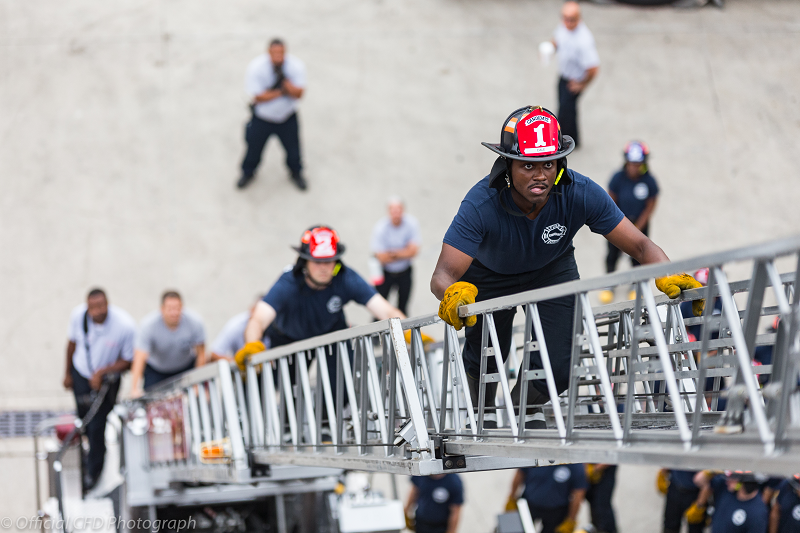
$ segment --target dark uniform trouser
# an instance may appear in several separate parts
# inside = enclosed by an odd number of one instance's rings
[[[297,114],[293,113],[284,123],[274,123],[265,121],[254,114],[246,126],[245,137],[247,144],[247,152],[241,166],[243,175],[249,177],[253,175],[261,160],[264,147],[271,134],[276,134],[284,147],[286,154],[286,165],[294,175],[302,170]]]
[[[603,472],[600,481],[596,484],[590,484],[589,488],[586,494],[586,499],[590,505],[591,517],[592,523],[599,532],[604,533],[617,533],[614,511],[611,502],[613,492],[615,485],[617,465],[610,465]]]
[[[549,508],[545,508],[532,506],[530,502],[528,502],[532,520],[540,519],[542,522],[542,529],[541,533],[555,533],[556,528],[568,517],[568,506]]]
[[[606,260],[606,268],[607,274],[616,271],[616,266],[622,251],[609,241],[607,242],[608,248],[608,252]],[[649,229],[649,224],[646,224],[642,232],[644,235],[648,235]],[[639,266],[640,263],[631,257],[631,263],[633,267]]]
[[[679,533],[683,516],[686,511],[695,501],[699,493],[699,489],[683,489],[671,483],[668,489],[665,505],[663,531],[665,533]],[[704,528],[704,523],[698,524],[688,524],[688,533],[702,533]]]
[[[384,269],[384,283],[375,288],[381,296],[388,299],[388,295],[393,287],[397,287],[398,295],[398,308],[404,315],[408,316],[407,306],[410,295],[412,284],[412,267],[410,266],[406,269],[399,272],[389,272]]]
[[[109,383],[107,392],[99,409],[87,426],[85,431],[89,444],[89,450],[87,456],[87,469],[90,476],[96,479],[101,473],[103,468],[106,449],[105,442],[105,435],[106,419],[115,404],[119,388],[120,380]],[[98,391],[93,391],[89,385],[89,381],[81,375],[73,368],[71,372],[73,383],[73,390],[75,397],[78,417],[83,418],[88,412]]]
[[[448,524],[447,522],[441,523],[431,523],[416,519],[415,522],[415,533],[446,533]]]
[[[577,119],[577,101],[581,93],[576,94],[571,92],[568,88],[568,80],[562,77],[559,81],[558,88],[559,102],[558,121],[563,134],[571,136],[574,139],[576,147],[579,145],[579,139]]]
[[[151,386],[185,372],[194,368],[196,363],[194,361],[185,367],[186,368],[179,369],[173,372],[162,372],[157,370],[148,364],[145,367],[143,379],[144,379],[143,388],[147,389]]]
[[[512,275],[499,274],[488,269],[475,260],[461,279],[474,284],[478,289],[477,302],[579,279],[579,275],[574,256],[574,247],[540,270]],[[550,360],[558,392],[568,389],[571,363],[571,341],[575,300],[573,296],[567,296],[538,303],[538,307]],[[483,318],[479,315],[475,326],[466,328],[463,356],[466,371],[474,380],[480,376],[480,354]],[[511,342],[514,316],[518,310],[513,309],[492,313],[503,358],[508,354]],[[529,381],[529,390],[538,392],[545,397],[537,403],[545,403],[549,397],[546,382],[542,380]],[[531,369],[542,369],[539,352],[532,352],[531,357]],[[494,357],[487,360],[487,373],[497,372]],[[516,404],[517,396],[512,396]],[[514,386],[518,396],[518,387]]]

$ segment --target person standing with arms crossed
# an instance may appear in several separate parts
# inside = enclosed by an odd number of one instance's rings
[[[558,86],[559,107],[558,116],[564,134],[573,138],[576,148],[580,145],[577,107],[578,99],[589,84],[597,75],[599,68],[599,58],[592,33],[582,21],[580,7],[577,2],[569,1],[564,3],[561,13],[562,22],[555,30],[552,41],[557,51],[560,76]]]
[[[381,264],[383,270],[384,280],[382,284],[376,286],[377,292],[387,299],[391,290],[396,287],[398,294],[398,308],[403,314],[408,315],[407,307],[412,287],[412,268],[411,261],[418,253],[420,242],[420,234],[419,225],[416,218],[404,213],[404,203],[399,197],[391,197],[388,203],[388,216],[380,220],[374,227],[371,244],[374,255]]]
[[[116,401],[120,383],[119,375],[130,368],[134,352],[135,322],[129,314],[118,307],[109,305],[105,292],[96,287],[88,293],[87,303],[76,307],[71,314],[66,355],[66,369],[63,386],[74,391],[78,415],[81,419],[86,416],[104,382],[108,387],[99,409],[86,427],[89,449],[87,456],[87,468],[82,481],[84,490],[88,491],[95,485],[103,469],[105,453],[105,432],[106,420]]]
[[[247,145],[247,152],[241,165],[242,173],[237,185],[240,189],[245,187],[253,180],[267,141],[272,134],[277,134],[286,152],[286,164],[290,171],[290,180],[301,190],[306,190],[307,184],[302,174],[302,165],[297,114],[297,102],[303,95],[306,83],[306,71],[304,63],[295,57],[286,53],[285,44],[279,39],[273,39],[269,45],[267,54],[262,54],[251,61],[247,68],[246,81],[246,91],[251,97],[252,116],[246,127],[245,138]]]

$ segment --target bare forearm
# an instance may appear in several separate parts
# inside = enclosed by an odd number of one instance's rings
[[[204,345],[197,345],[196,348],[196,358],[195,367],[201,367],[206,363],[206,359]]]
[[[106,367],[100,369],[96,371],[102,375],[120,373],[127,371],[131,368],[131,362],[123,359],[118,359],[116,362]]]
[[[253,99],[255,103],[261,103],[269,101],[279,97],[283,95],[283,92],[279,89],[269,89],[255,96]]]
[[[569,505],[568,516],[571,520],[575,520],[585,496],[585,490],[574,490]]]
[[[778,533],[778,529],[780,520],[780,506],[776,501],[773,505],[770,511],[769,524],[768,533]]]
[[[444,271],[435,271],[432,277],[430,287],[432,292],[438,300],[442,300],[444,294],[448,287],[449,287],[458,280]]]
[[[644,209],[640,215],[637,219],[635,223],[636,227],[642,232],[648,223],[651,216],[654,211],[655,207],[655,200],[649,200],[646,204]]]
[[[138,350],[134,354],[134,358],[131,367],[131,388],[132,394],[136,394],[138,392],[148,357],[148,353]]]
[[[450,508],[450,514],[448,518],[448,522],[447,533],[456,533],[460,517],[461,507],[460,505],[452,505]]]
[[[70,374],[72,370],[73,366],[73,358],[74,352],[76,347],[74,342],[70,341],[68,344],[66,352],[66,374]]]

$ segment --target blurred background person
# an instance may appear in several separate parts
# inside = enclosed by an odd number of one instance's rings
[[[287,54],[285,45],[281,39],[273,39],[269,44],[267,53],[254,58],[248,66],[246,76],[246,91],[252,98],[252,116],[246,127],[245,136],[247,151],[241,165],[242,173],[236,187],[244,189],[253,179],[257,168],[261,160],[264,148],[270,136],[274,134],[278,136],[286,152],[286,164],[290,171],[290,179],[300,190],[305,190],[307,185],[302,173],[302,165],[297,114],[297,102],[303,95],[306,84],[306,69],[304,63],[294,56]]]
[[[457,474],[440,474],[428,476],[411,476],[412,486],[404,509],[406,518],[407,527],[418,533],[456,533],[464,500],[463,483]]]
[[[561,14],[562,22],[555,30],[552,41],[557,51],[559,74],[558,92],[559,102],[558,118],[563,133],[573,138],[576,148],[581,144],[578,129],[577,101],[580,96],[599,71],[599,58],[592,33],[582,21],[580,7],[577,2],[569,1],[563,4]]]
[[[616,482],[617,465],[607,464],[586,464],[586,476],[589,483],[585,498],[590,506],[591,521],[598,533],[617,533],[616,519],[612,503],[612,497]]]
[[[769,533],[800,533],[800,474],[794,474],[793,476],[783,480],[777,489],[777,496],[773,502],[770,514]]]
[[[696,507],[688,516],[687,513],[699,496],[700,490],[694,483],[694,476],[699,472],[695,471],[688,471],[661,469],[657,477],[657,489],[666,496],[664,510],[663,533],[679,533],[684,517],[687,521],[688,533],[702,533],[706,519],[705,508],[700,509]]]
[[[239,313],[228,320],[211,345],[209,362],[214,362],[223,359],[233,362],[235,358],[235,354],[245,345],[244,334],[246,327],[258,301],[260,301],[263,295],[259,295],[255,303],[251,306],[249,310]],[[261,339],[267,350],[270,346],[270,340],[265,334]]]
[[[711,527],[712,533],[767,533],[769,514],[768,508],[761,495],[761,485],[755,473],[738,471],[715,475],[709,471],[701,471],[695,475],[694,482],[700,489],[700,493],[693,507],[700,509],[706,509],[709,503],[709,497],[713,495],[713,501],[714,511],[711,517]],[[687,513],[687,518],[692,511],[691,507]]]
[[[371,245],[372,251],[381,265],[383,272],[383,283],[376,286],[377,291],[388,300],[390,291],[396,289],[398,297],[398,309],[404,314],[408,316],[408,302],[412,287],[412,269],[411,260],[417,255],[421,242],[419,225],[415,217],[404,213],[404,202],[398,197],[391,197],[388,203],[388,215],[377,222],[373,230]]]
[[[522,497],[526,500],[533,520],[541,520],[542,526],[541,533],[572,533],[575,528],[577,515],[588,488],[585,468],[583,464],[568,464],[518,469],[513,479],[510,496],[506,507],[507,511],[517,510],[516,502],[523,487]]]
[[[85,429],[89,446],[82,483],[85,492],[94,487],[103,469],[106,449],[105,442],[105,432],[106,420],[116,401],[120,383],[119,374],[130,368],[134,350],[135,322],[127,312],[115,306],[109,305],[105,292],[96,287],[88,293],[87,302],[74,308],[71,314],[66,355],[66,370],[63,384],[66,389],[72,389],[75,397],[78,417],[85,418],[105,381],[107,388],[99,408]]]
[[[649,154],[649,148],[644,142],[632,141],[625,146],[624,153],[624,167],[612,176],[608,189],[608,194],[617,205],[625,216],[645,235],[649,235],[649,221],[655,209],[659,189],[655,179],[649,172],[647,165],[647,158]],[[609,241],[606,261],[606,273],[615,272],[617,263],[622,251]],[[611,303],[614,298],[613,287],[600,292],[599,298],[602,304]],[[632,266],[638,266],[639,262],[630,257]],[[628,299],[634,299],[635,293],[631,290]]]
[[[140,387],[142,380],[144,389],[196,367],[202,366],[205,362],[205,333],[203,324],[200,318],[190,311],[183,309],[182,299],[178,291],[168,290],[162,294],[160,310],[152,312],[143,319],[138,333],[134,358],[131,370],[132,380],[131,385],[133,398],[141,395]]]

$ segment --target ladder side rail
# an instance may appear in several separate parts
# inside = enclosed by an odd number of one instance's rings
[[[682,317],[679,304],[667,304],[666,308],[668,314],[671,318],[671,327],[672,343],[678,344],[686,340],[686,332],[681,328],[682,322]],[[693,377],[683,377],[678,380],[679,389],[684,406],[684,410],[692,413],[695,409],[695,390]],[[683,352],[674,352],[674,363],[676,371],[683,373],[686,367],[684,363],[688,365],[689,370],[688,373],[692,372],[692,364],[686,361],[689,351]]]
[[[489,346],[488,322],[486,318],[488,313],[483,314],[480,355],[480,366],[478,380],[478,419],[477,421],[479,433],[484,434],[484,422],[486,415],[486,386]],[[491,398],[493,407],[495,403],[495,398]]]
[[[470,429],[474,439],[478,432],[478,427],[467,380],[467,376],[460,351],[460,345],[455,328],[445,323],[445,333],[450,336],[452,353],[455,360],[459,384],[464,397],[467,417],[470,424]]]
[[[401,323],[399,319],[391,318],[389,324],[393,345],[397,361],[398,377],[400,378],[407,404],[410,418],[415,430],[421,458],[428,459],[432,450],[421,404],[416,393],[416,388],[406,347]]]
[[[627,312],[620,312],[620,318],[621,330],[630,346],[630,355],[628,356],[627,377],[628,377],[625,398],[625,404],[623,422],[623,442],[629,442],[632,429],[632,418],[634,407],[636,388],[636,373],[635,368],[636,362],[639,358],[638,349],[639,344],[635,334],[636,332],[633,323],[640,324],[641,316],[641,307],[642,299],[641,290],[638,284],[635,287],[634,320],[632,323]],[[643,381],[643,390],[647,391],[647,382]],[[623,337],[618,340],[618,346],[624,342]]]
[[[303,351],[296,355],[295,363],[298,369],[300,379],[298,384],[302,392],[302,401],[304,410],[304,419],[308,428],[309,444],[315,445],[319,445],[317,427],[317,417],[314,408],[307,363],[307,352]],[[321,410],[321,404],[316,406]]]
[[[705,391],[706,373],[708,366],[708,353],[711,330],[710,320],[713,315],[713,311],[715,299],[718,292],[716,288],[716,275],[715,268],[709,268],[709,275],[706,286],[704,290],[705,306],[702,314],[701,333],[701,343],[698,362],[698,374],[696,384],[696,396],[695,403],[701,403],[706,407]],[[694,447],[698,446],[700,442],[701,416],[701,411],[696,409],[693,414],[691,443]],[[716,403],[712,401],[711,412],[715,409]]]
[[[494,356],[499,375],[500,383],[502,390],[503,397],[505,401],[505,407],[509,420],[509,424],[511,429],[512,435],[517,436],[519,435],[518,427],[514,415],[514,408],[510,393],[510,389],[507,376],[504,371],[504,367],[502,359],[502,353],[494,321],[493,314],[487,313],[484,318],[485,321],[488,325],[488,329],[494,349]]]
[[[202,438],[197,393],[198,385],[194,385],[187,388],[187,392],[191,429],[191,438],[192,446],[190,454],[194,463],[199,463],[200,449]]]
[[[223,415],[226,422],[227,434],[231,444],[231,463],[235,470],[242,470],[248,468],[248,459],[242,429],[240,423],[239,409],[237,405],[235,389],[231,375],[231,368],[227,361],[222,360],[217,362],[219,370],[219,378],[218,378],[222,412],[221,413],[221,423]]]
[[[604,356],[600,343],[593,312],[588,297],[588,293],[580,293],[580,297],[583,302],[582,308],[584,313],[584,327],[587,333],[589,340],[589,348],[594,357],[596,370],[599,375],[601,384],[601,392],[604,398],[606,406],[606,411],[612,426],[612,431],[615,439],[621,444],[623,438],[623,434],[619,419],[618,411],[614,399],[608,374],[603,360]]]
[[[298,444],[309,443],[309,434],[306,428],[306,420],[304,406],[305,390],[302,385],[300,365],[299,359],[305,357],[305,352],[299,352],[291,356],[294,363],[293,373],[294,380],[291,385],[291,389],[294,396],[294,411],[296,418],[296,422],[298,430]]]
[[[363,456],[367,454],[367,450],[366,446],[369,440],[369,402],[368,377],[363,337],[358,337],[353,340],[355,355],[354,367],[357,369],[355,377],[358,379],[358,387],[357,391],[361,418],[361,442],[364,446],[360,448],[360,452]]]
[[[337,346],[339,352],[342,375],[345,387],[344,387],[351,410],[350,414],[353,427],[353,432],[357,446],[362,444],[362,436],[361,419],[359,405],[356,399],[353,377],[354,376],[349,357],[349,348],[346,341],[340,341]],[[361,409],[365,408],[362,404]]]
[[[636,306],[632,314],[626,312],[624,316],[629,339],[632,357],[632,368],[631,372],[635,374],[637,365],[645,364],[639,352],[639,340],[637,336],[638,326],[642,320],[642,312],[641,314],[643,300],[640,293],[637,300],[638,312]],[[645,412],[656,412],[656,407],[653,395],[653,387],[654,381],[643,380],[641,383],[645,396]]]
[[[583,338],[582,331],[582,301],[579,295],[575,294],[575,310],[573,316],[572,349],[570,371],[570,385],[568,391],[568,409],[566,430],[567,432],[567,441],[571,442],[573,439],[574,428],[578,397],[578,391],[580,379],[582,339]]]
[[[382,346],[383,350],[382,365],[383,369],[381,374],[385,376],[385,381],[386,391],[388,396],[387,407],[388,418],[387,425],[391,435],[393,435],[396,429],[396,418],[398,411],[398,401],[397,394],[398,390],[397,383],[396,360],[392,353],[391,338],[389,334],[382,334]],[[389,455],[394,455],[394,448],[388,448]]]
[[[686,390],[690,393],[686,396],[689,399],[692,411],[696,410],[698,405],[700,405],[700,411],[709,411],[708,407],[705,401],[696,402],[698,398],[696,394],[697,390],[695,381],[690,378],[686,378]],[[688,332],[686,328],[685,322],[678,306],[673,306],[673,311],[675,315],[679,333],[684,341],[688,341]],[[687,361],[689,366],[689,370],[696,372],[698,369],[695,359],[693,350],[689,349],[685,353]]]
[[[344,367],[342,359],[348,357],[346,349],[344,351],[338,342],[335,346],[331,346],[331,350],[335,349],[336,365],[336,410],[337,414],[335,431],[339,439],[340,446],[336,448],[336,454],[344,453],[344,449],[341,445],[345,439],[344,432],[344,410],[345,406],[344,401],[345,394]]]
[[[534,303],[528,306],[531,311],[532,325],[537,337],[538,346],[543,368],[545,372],[546,380],[547,385],[558,433],[564,444],[566,437],[566,429],[560,403],[549,354],[544,337],[544,333],[538,309],[538,305]]]
[[[211,408],[211,417],[214,439],[219,440],[223,439],[224,435],[224,424],[221,397],[221,392],[218,387],[217,383],[217,379],[212,379],[208,381],[208,391]]]
[[[290,431],[291,440],[291,444],[295,446],[299,444],[297,421],[290,374],[288,363],[288,356],[284,356],[279,359],[279,381],[282,394],[281,403],[283,414],[288,422]]]
[[[648,312],[648,317],[659,353],[658,357],[664,374],[667,392],[671,400],[676,421],[678,425],[680,438],[688,449],[691,442],[691,432],[689,428],[682,402],[680,397],[678,385],[667,349],[666,341],[661,327],[654,324],[653,320],[659,317],[654,297],[649,285],[645,282],[639,283],[644,299],[645,306]]]
[[[756,260],[754,263],[748,289],[748,296],[743,318],[742,333],[748,352],[752,358],[755,348],[755,341],[760,319],[763,303],[765,290],[769,279],[767,268],[768,261]]]
[[[367,364],[368,380],[372,405],[377,417],[376,422],[379,431],[381,443],[385,445],[391,444],[386,424],[386,418],[384,410],[384,398],[379,387],[379,383],[377,371],[377,363],[374,352],[371,338],[365,337],[362,342],[364,346],[367,360]],[[384,446],[384,451],[387,456],[392,452],[389,446]]]
[[[522,362],[517,372],[517,382],[520,388],[519,403],[518,426],[520,429],[520,434],[524,436],[525,420],[527,409],[527,404],[529,381],[528,371],[530,367],[530,356],[531,352],[534,348],[532,323],[533,319],[533,312],[532,307],[537,304],[529,304],[525,306],[525,321],[523,335],[523,353]]]
[[[784,315],[779,325],[779,330],[784,332],[783,338],[778,334],[778,338],[783,342],[774,346],[773,365],[780,364],[783,368],[780,391],[778,401],[778,416],[775,433],[776,444],[781,451],[788,449],[789,445],[787,434],[788,428],[792,426],[793,410],[790,401],[792,397],[796,399],[800,398],[800,394],[797,390],[798,375],[800,371],[800,298],[797,297],[796,286],[800,279],[800,252],[797,256],[797,265],[794,274],[795,278],[793,283],[787,287],[787,301],[793,296],[789,315]],[[776,287],[775,293],[779,292]],[[777,375],[773,371],[773,376]]]
[[[439,418],[437,415],[439,407],[437,404],[433,388],[427,356],[425,353],[419,328],[415,328],[411,330],[411,339],[416,349],[417,356],[422,373],[422,379],[426,382],[425,390],[430,416],[436,433],[440,433],[442,427],[439,422]]]
[[[274,363],[270,361],[261,363],[262,373],[261,372],[262,390],[265,391],[262,399],[267,429],[266,430],[266,444],[274,446],[280,446],[282,438],[281,418],[279,407],[280,402],[275,384]]]
[[[666,319],[663,328],[665,340],[665,344],[669,345],[677,343],[678,332],[676,331],[675,316],[674,309],[677,304],[671,302],[662,307],[659,307],[659,311],[663,310],[666,314]],[[684,405],[684,411],[691,410],[689,402],[686,387],[683,379],[678,379],[677,383],[681,401]],[[677,371],[683,371],[683,358],[681,352],[670,352],[670,357],[673,367]]]
[[[726,276],[719,267],[715,267],[716,275],[718,279],[719,290],[723,305],[723,311],[728,317],[728,325],[736,347],[734,351],[738,360],[740,373],[744,382],[749,400],[750,409],[755,420],[758,431],[767,453],[771,453],[774,448],[774,435],[769,427],[765,413],[764,403],[754,376],[751,363],[752,359],[745,340],[737,308],[729,289]]]
[[[310,351],[312,365],[316,360],[316,376],[314,384],[314,397],[313,402],[315,418],[314,422],[318,445],[323,444],[323,417],[326,409],[325,406],[323,388],[323,380],[327,380],[328,376],[322,377],[320,360],[325,358],[323,349],[321,359],[319,348]],[[323,451],[321,445],[314,449],[317,453]]]
[[[766,269],[771,285],[772,285],[780,314],[785,315],[791,314],[792,308],[789,302],[789,298],[785,291],[785,285],[773,262],[766,263]]]
[[[198,396],[204,441],[211,441],[213,438],[211,419],[209,411],[209,398],[208,383],[200,383],[198,386]]]
[[[440,400],[439,423],[440,431],[444,432],[447,427],[447,410],[448,405],[447,400],[449,390],[451,397],[451,407],[457,404],[455,382],[451,390],[449,386],[449,370],[452,363],[450,346],[451,344],[449,336],[446,330],[443,341],[443,358],[440,395]],[[455,433],[460,433],[460,424],[455,416],[453,416],[452,420]],[[455,377],[455,372],[452,376]],[[456,415],[455,411],[453,415]]]
[[[250,430],[250,414],[244,392],[244,386],[241,374],[238,370],[238,368],[232,368],[229,363],[228,367],[228,371],[232,374],[235,387],[237,408],[245,445],[249,447],[252,445]]]
[[[319,347],[316,349],[317,363],[317,380],[322,384],[322,394],[328,419],[328,423],[330,430],[333,444],[338,446],[340,437],[335,430],[337,426],[337,414],[334,408],[334,401],[331,387],[330,374],[327,362],[327,347]],[[318,410],[321,418],[322,409],[318,406]]]
[[[248,404],[248,411],[250,418],[250,423],[252,430],[252,435],[251,446],[258,447],[265,445],[265,437],[264,410],[262,410],[262,401],[261,392],[258,386],[258,377],[255,368],[251,365],[247,365],[245,370],[246,374],[246,385]]]

